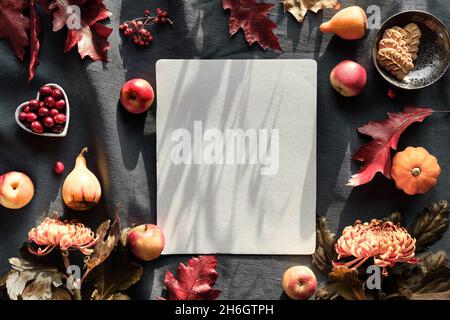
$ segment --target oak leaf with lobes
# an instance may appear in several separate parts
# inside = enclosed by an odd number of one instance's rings
[[[67,24],[72,24],[68,31],[65,47],[66,52],[70,50],[76,45],[78,45],[78,51],[82,59],[89,55],[95,61],[103,60],[107,62],[107,50],[111,47],[107,40],[112,31],[112,29],[103,25],[98,22],[110,18],[111,14],[106,8],[102,0],[54,0],[49,4],[48,9],[52,11],[53,15],[53,31],[59,31]],[[68,10],[72,5],[76,5],[80,8],[81,18],[77,17],[78,12]]]
[[[201,256],[190,259],[187,265],[180,263],[177,272],[177,278],[169,270],[166,273],[164,282],[169,292],[169,300],[213,300],[218,298],[221,292],[221,291],[212,288],[219,276],[216,270],[217,262],[216,256]]]
[[[53,18],[53,31],[58,31],[68,25],[67,37],[65,47],[66,53],[78,44],[78,50],[82,58],[89,56],[95,61],[107,61],[107,50],[111,47],[107,39],[113,30],[100,23],[111,15],[101,0],[0,0],[0,40],[5,39],[19,59],[23,61],[26,48],[29,47],[30,58],[29,65],[29,81],[34,77],[36,68],[39,63],[38,57],[40,49],[39,37],[41,30],[41,20],[38,13],[37,6],[44,8],[43,12]]]
[[[274,22],[267,17],[274,5],[269,3],[258,3],[254,0],[222,0],[223,8],[225,10],[230,10],[229,27],[230,36],[233,36],[239,29],[243,29],[246,41],[251,45],[256,42],[264,49],[270,48],[276,50],[282,51],[278,39],[273,31],[277,26]]]
[[[17,56],[22,62],[25,52],[25,48],[28,44],[29,39],[27,31],[29,27],[29,18],[23,15],[23,11],[28,7],[28,1],[22,0],[16,0],[12,1],[0,1],[0,39],[6,39]]]
[[[412,124],[416,122],[421,122],[433,113],[433,109],[420,107],[406,106],[403,112],[395,113],[388,113],[388,119],[383,121],[371,121],[362,127],[358,128],[358,132],[364,135],[372,136],[373,140],[361,146],[357,152],[352,157],[352,159],[363,162],[360,172],[352,176],[348,183],[349,186],[358,186],[370,182],[377,172],[381,172],[386,178],[390,179],[391,167],[391,148],[396,150],[399,139],[404,130]]]
[[[308,10],[312,11],[312,12],[316,13],[320,10],[326,8],[333,8],[337,10],[341,7],[337,0],[281,0],[284,6],[284,10],[290,12],[295,18],[298,22],[302,22]]]

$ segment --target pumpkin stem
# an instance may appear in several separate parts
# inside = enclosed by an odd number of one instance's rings
[[[411,170],[411,174],[415,177],[416,177],[421,173],[421,169],[418,167],[415,168]]]

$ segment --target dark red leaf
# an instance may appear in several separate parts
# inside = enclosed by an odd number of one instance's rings
[[[38,15],[36,11],[36,6],[34,0],[30,1],[30,51],[29,74],[29,81],[33,79],[35,74],[35,70],[39,62],[38,56],[40,47],[40,44],[38,36],[41,30],[40,20]]]
[[[5,38],[8,42],[15,53],[20,60],[23,61],[25,50],[24,48],[29,44],[27,31],[29,27],[29,19],[23,15],[23,11],[28,7],[28,1],[22,0],[7,1],[1,0],[0,3],[0,39]]]
[[[274,22],[267,17],[267,16],[275,4],[258,3],[254,0],[222,0],[224,10],[229,9],[231,13],[229,20],[229,30],[230,36],[234,35],[239,29],[243,29],[246,41],[251,45],[256,42],[264,49],[270,48],[276,50],[282,51],[277,36],[272,32],[277,26]]]
[[[107,39],[113,30],[97,22],[110,18],[111,13],[107,9],[103,3],[103,0],[53,0],[48,7],[53,12],[53,30],[57,31],[63,28],[66,24],[69,18],[67,10],[71,5],[76,5],[80,8],[81,18],[79,21],[81,28],[73,28],[69,29],[66,41],[65,48],[66,52],[70,50],[76,45],[78,45],[78,50],[82,58],[88,56],[96,61],[100,60],[107,61],[107,50],[111,48]]]
[[[416,122],[421,122],[433,113],[433,109],[407,106],[403,112],[395,113],[388,113],[388,120],[375,122],[371,121],[362,127],[358,128],[358,132],[365,135],[371,136],[373,140],[365,144],[353,155],[352,159],[363,162],[359,173],[352,176],[348,183],[349,186],[358,186],[370,182],[378,171],[386,177],[390,179],[391,165],[391,158],[390,154],[391,148],[396,150],[399,138],[406,128]]]
[[[178,279],[169,271],[166,272],[165,279],[165,284],[169,292],[169,300],[213,300],[218,298],[221,292],[221,291],[212,288],[219,276],[216,270],[217,262],[216,256],[200,256],[197,258],[191,258],[189,261],[187,266],[182,263],[179,265],[177,275]]]
[[[68,30],[68,35],[66,40],[65,49],[66,52],[72,49],[76,45],[78,45],[78,50],[81,57],[82,58],[89,56],[96,61],[100,60],[107,61],[107,52],[110,48],[110,44],[107,40],[112,31],[112,29],[105,26],[99,23],[97,23],[92,26],[86,26],[81,29],[75,30]]]

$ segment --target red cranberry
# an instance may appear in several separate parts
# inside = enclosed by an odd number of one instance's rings
[[[48,116],[43,120],[44,125],[48,128],[49,128],[53,127],[55,123],[52,117]]]
[[[47,117],[49,115],[49,111],[48,108],[44,107],[40,107],[38,112],[40,117]]]
[[[36,121],[35,121],[31,124],[31,128],[33,132],[38,133],[40,134],[44,132],[44,128],[41,123],[42,122]]]
[[[59,114],[54,117],[54,121],[59,124],[64,124],[66,121],[66,116],[63,114]]]
[[[49,96],[45,98],[44,101],[44,102],[47,107],[51,107],[50,108],[55,106],[55,99],[53,97]]]
[[[38,101],[34,99],[32,100],[30,100],[28,105],[31,110],[34,110],[38,108],[39,106],[39,101]]]
[[[64,131],[64,126],[62,125],[54,125],[56,126],[52,127],[52,129],[51,129],[53,133],[58,134]]]
[[[388,88],[387,95],[390,99],[395,99],[396,97],[396,93],[393,89],[389,89]]]
[[[44,101],[40,101],[39,103],[39,107],[45,107],[45,105]]]
[[[55,117],[58,113],[59,115],[59,111],[56,109],[51,109],[49,113],[50,116],[53,117]]]
[[[64,172],[65,168],[64,164],[61,162],[59,161],[55,163],[53,168],[55,173],[58,174],[62,174]]]
[[[19,115],[19,119],[22,123],[23,122],[27,121],[28,117],[28,114],[25,112],[20,112]]]
[[[60,110],[64,108],[66,104],[64,100],[61,99],[61,100],[56,101],[54,106],[55,106],[56,109]]]
[[[34,113],[28,113],[27,116],[27,120],[30,122],[35,122],[37,119],[37,115]]]
[[[22,111],[26,113],[29,113],[31,109],[30,108],[29,106],[25,106]]]
[[[52,90],[52,97],[56,100],[58,100],[62,98],[63,96],[63,94],[61,90],[57,88],[56,88]]]
[[[46,96],[47,96],[51,95],[53,90],[52,89],[50,86],[42,86],[39,91],[41,95]]]

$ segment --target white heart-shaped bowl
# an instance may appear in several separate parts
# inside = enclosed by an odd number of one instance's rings
[[[61,133],[55,134],[57,133],[43,133],[41,134],[33,132],[33,131],[25,126],[19,119],[19,115],[23,108],[30,103],[28,102],[24,102],[16,109],[15,116],[16,123],[25,131],[35,135],[47,137],[65,137],[68,131],[70,119],[70,107],[68,98],[63,88],[58,85],[53,83],[50,83],[43,86],[51,86],[49,87],[60,89],[63,94],[66,103],[66,107],[65,105],[66,111],[65,115],[66,117],[66,121],[64,129]],[[40,93],[39,90],[36,98],[39,102],[40,99]]]

